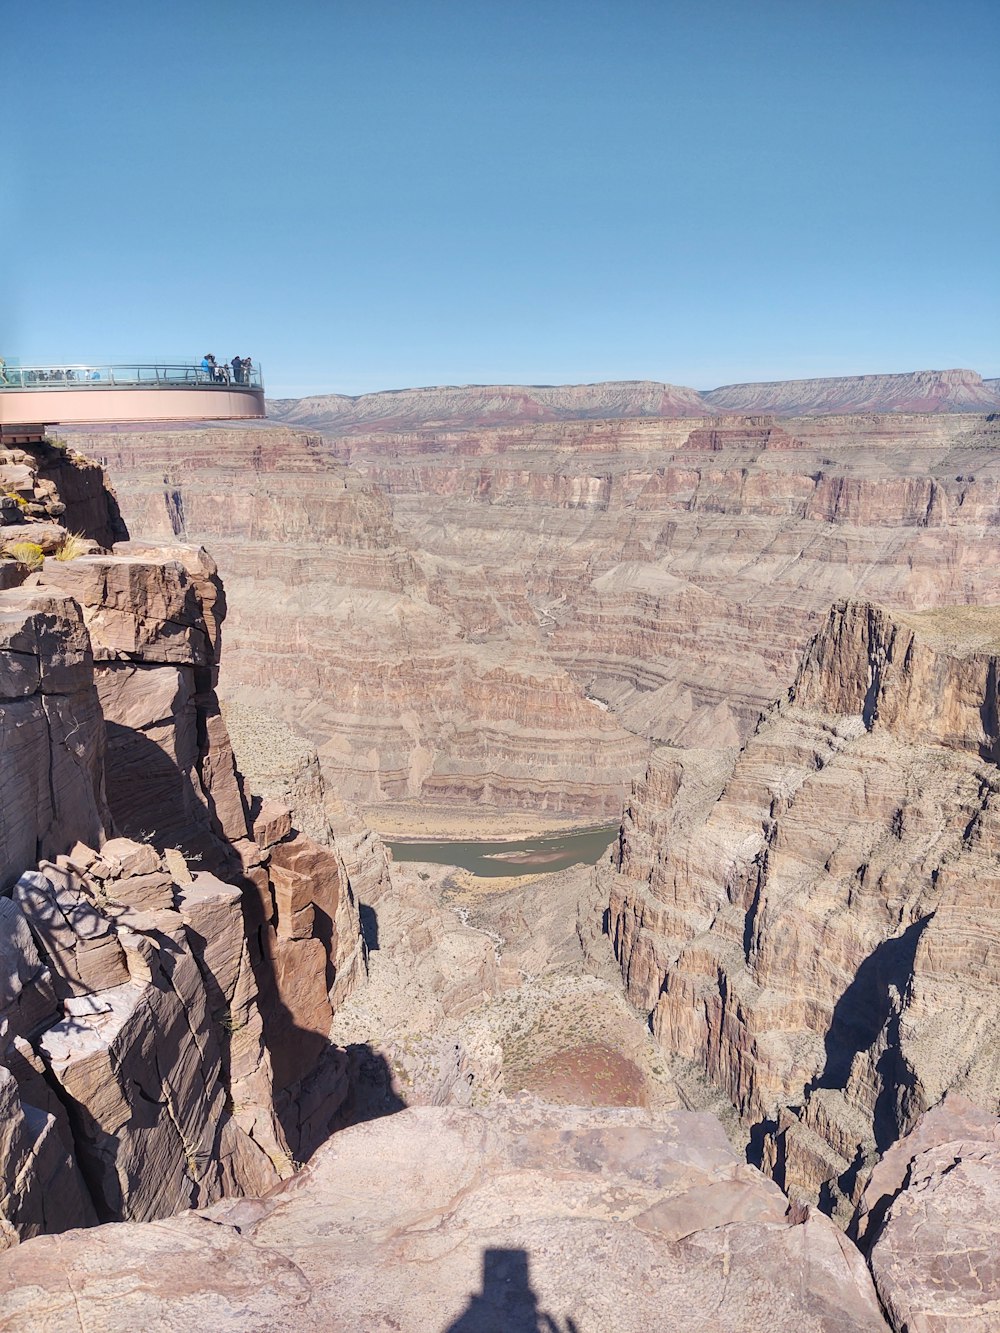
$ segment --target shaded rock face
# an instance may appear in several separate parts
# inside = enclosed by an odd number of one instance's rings
[[[265,707],[316,743],[329,784],[388,829],[458,811],[504,829],[529,818],[566,823],[612,819],[656,742],[689,747],[743,744],[762,710],[780,697],[833,600],[856,594],[900,608],[1000,601],[1000,421],[981,414],[899,414],[775,419],[771,416],[530,422],[491,427],[347,432],[324,440],[273,427],[90,436],[90,446],[111,461],[132,531],[156,541],[174,537],[178,493],[188,539],[209,542],[221,563],[231,604],[221,691],[225,701]]]
[[[225,601],[213,562],[198,547],[140,548],[128,544],[63,562],[49,559],[19,587],[0,593],[0,754],[0,1040],[0,1238],[7,1243],[100,1220],[156,1218],[230,1194],[260,1193],[281,1179],[326,1136],[345,1094],[346,1057],[327,1041],[334,1010],[364,975],[365,961],[355,894],[339,854],[296,831],[285,808],[259,809],[252,829],[214,689]]]
[[[626,810],[614,871],[606,879],[615,947],[631,997],[646,1010],[660,1043],[704,1070],[752,1129],[752,1145],[766,1168],[792,1196],[820,1201],[848,1222],[875,1160],[951,1088],[995,1112],[1000,1104],[1000,1057],[996,1029],[1000,947],[1000,885],[995,854],[1000,782],[997,770],[997,665],[1000,660],[1000,610],[968,607],[904,615],[861,603],[837,604],[802,662],[793,689],[737,754],[658,752]]]
[[[0,891],[8,891],[21,870],[43,856],[50,857],[77,839],[98,843],[109,822],[103,787],[105,736],[99,698],[94,684],[93,653],[79,605],[42,589],[21,587],[0,593],[0,810]]]
[[[37,540],[37,531],[49,524],[54,524],[106,548],[128,536],[115,496],[100,466],[74,452],[48,444],[28,444],[20,446],[0,448],[0,544],[5,540]]]
[[[298,1179],[259,1201],[227,1202],[165,1222],[77,1233],[58,1242],[43,1239],[0,1258],[0,1298],[11,1333],[80,1321],[109,1331],[167,1325],[182,1312],[189,1326],[264,1332],[312,1327],[352,1329],[606,1329],[741,1333],[751,1327],[798,1333],[875,1333],[886,1328],[864,1261],[827,1218],[815,1213],[792,1221],[780,1191],[735,1156],[712,1117],[622,1110],[572,1110],[519,1101],[480,1112],[420,1107],[344,1131],[331,1140]]]

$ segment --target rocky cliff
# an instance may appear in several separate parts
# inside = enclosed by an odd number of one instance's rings
[[[62,554],[0,564],[15,585],[0,594],[0,955],[0,1092],[6,1108],[0,1150],[0,1212],[5,1243],[98,1220],[158,1218],[230,1193],[260,1192],[288,1174],[324,1138],[345,1093],[345,1057],[327,1041],[333,1011],[365,972],[357,903],[339,855],[294,830],[286,808],[254,805],[252,826],[215,694],[224,599],[213,561],[197,547],[101,549],[118,524],[109,499],[76,548],[52,531],[51,515],[19,511],[18,538]],[[87,502],[100,509],[100,470],[68,460],[59,465],[92,490]]]
[[[337,461],[321,441],[286,431],[221,431],[93,437],[90,445],[108,461],[123,489],[132,530],[160,541],[176,535],[210,543],[224,570],[230,607],[222,693],[229,702],[269,707],[316,742],[330,787],[370,810],[404,805],[418,824],[433,811],[523,811],[526,819],[614,819],[632,772],[644,762],[646,743],[630,735],[546,653],[533,611],[521,596],[516,621],[483,590],[483,563],[424,561],[398,529],[385,493]]]
[[[157,541],[176,536],[210,543],[225,576],[230,603],[222,695],[237,704],[261,702],[316,744],[331,784],[386,827],[420,828],[458,813],[483,828],[538,818],[573,823],[611,818],[656,741],[689,746],[743,743],[763,709],[781,694],[832,600],[856,594],[903,607],[1000,600],[1000,470],[996,461],[1000,422],[979,414],[899,414],[776,420],[770,417],[555,422],[476,429],[357,434],[328,441],[279,428],[89,436],[88,448],[108,459],[132,530]]]
[[[574,424],[472,437],[433,458],[415,437],[397,437],[395,456],[356,439],[355,468],[382,469],[378,485],[333,461],[324,445],[281,432],[301,471],[272,484],[265,431],[194,437],[204,483],[147,469],[131,495],[179,536],[196,508],[224,527],[217,444],[258,441],[235,504],[229,561],[255,579],[317,525],[328,545],[309,586],[336,552],[373,582],[430,588],[457,623],[491,598],[505,640],[585,665],[558,667],[592,711],[629,716],[629,697],[599,699],[588,652],[637,692],[640,672],[669,674],[680,643],[718,673],[682,720],[700,716],[706,747],[658,746],[629,803],[611,864],[484,890],[448,869],[392,867],[327,782],[307,742],[287,746],[279,712],[239,698],[229,707],[237,749],[266,800],[240,782],[216,689],[225,598],[214,563],[198,545],[74,542],[39,500],[14,505],[17,531],[0,604],[0,1230],[0,1310],[9,1329],[216,1323],[241,1328],[440,1326],[610,1327],[884,1329],[904,1329],[990,1329],[1000,1304],[988,1219],[995,1210],[1000,1059],[995,1034],[1000,897],[994,824],[1000,739],[1000,611],[966,604],[916,611],[919,601],[969,602],[992,587],[997,498],[989,418],[929,417],[778,423],[764,419]],[[529,751],[549,702],[516,690],[517,650],[508,650],[499,694],[480,700]],[[815,604],[841,577],[891,590],[896,605],[839,601],[801,652]],[[470,536],[494,554],[527,544],[516,573],[489,559],[472,575],[461,563]],[[715,1105],[771,1181],[733,1152],[713,1118],[672,1108]],[[762,676],[799,651],[795,684],[772,705]],[[531,639],[513,609],[553,595]],[[292,1170],[333,1127],[399,1112],[337,1133],[303,1173]],[[649,736],[670,725],[663,692],[647,711]],[[435,483],[440,504],[431,518],[406,502]],[[630,998],[653,1032],[626,1005],[602,925],[609,931]],[[525,1088],[567,1107],[496,1100]],[[245,601],[246,645],[269,608]],[[361,885],[373,977],[359,935]],[[633,657],[611,639],[624,619]]]
[[[759,1160],[793,1197],[818,1200],[847,1222],[876,1160],[949,1090],[963,1092],[992,1114],[1000,1110],[1000,1055],[995,1022],[1000,980],[1000,893],[996,849],[1000,611],[968,606],[907,614],[849,601],[835,606],[802,661],[793,686],[738,752],[658,752],[627,807],[614,869],[607,874],[611,930],[630,995],[647,1013],[661,1045],[703,1071],[741,1115]]]

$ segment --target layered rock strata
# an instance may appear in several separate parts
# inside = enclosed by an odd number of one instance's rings
[[[474,608],[467,602],[459,616],[429,586],[428,575],[397,531],[386,496],[335,461],[323,444],[284,432],[217,432],[149,436],[138,449],[120,435],[97,444],[126,482],[132,530],[161,539],[171,536],[182,508],[182,533],[209,541],[225,572],[231,608],[222,692],[227,701],[267,708],[305,732],[318,746],[324,772],[342,798],[362,806],[523,811],[526,817],[562,821],[615,817],[631,774],[643,761],[647,744],[627,732],[549,657],[534,628],[508,636],[469,634],[465,621]],[[476,592],[488,621],[493,610]]]
[[[715,1121],[700,1115],[546,1108],[525,1100],[482,1112],[417,1108],[347,1130],[333,1138],[294,1182],[258,1201],[230,1202],[145,1227],[121,1226],[39,1241],[0,1258],[0,1298],[10,1332],[61,1328],[74,1321],[108,1331],[183,1325],[275,1333],[305,1326],[347,1329],[576,1329],[740,1333],[753,1326],[797,1333],[875,1333],[886,1328],[864,1261],[827,1218],[805,1210],[790,1215],[779,1190],[737,1159]]]
[[[91,446],[112,462],[132,530],[159,541],[179,535],[209,543],[221,562],[231,603],[222,694],[236,704],[262,704],[316,743],[331,785],[387,827],[431,828],[432,819],[461,811],[504,832],[529,818],[577,824],[615,816],[631,779],[643,771],[652,741],[691,746],[743,743],[763,708],[780,696],[832,600],[854,594],[903,608],[1000,600],[999,423],[983,415],[897,414],[782,419],[721,416],[707,419],[554,421],[461,430],[429,426],[404,432],[358,432],[324,440],[277,428],[93,436]]]
[[[791,691],[738,753],[658,752],[626,810],[614,872],[607,880],[614,945],[633,1001],[648,1011],[653,1030],[665,1048],[701,1065],[742,1116],[767,1169],[792,1196],[820,1200],[847,1221],[876,1159],[950,1089],[963,1092],[994,1114],[1000,1106],[1000,1056],[995,1021],[1000,982],[1000,878],[997,873],[1000,611],[991,607],[902,614],[863,603],[838,604],[805,656]]]
[[[849,412],[963,412],[990,411],[1000,405],[995,381],[985,380],[976,372],[963,369],[922,371],[900,374],[873,374],[775,382],[726,385],[701,395],[710,406],[722,411],[762,411],[783,414],[825,414]]]

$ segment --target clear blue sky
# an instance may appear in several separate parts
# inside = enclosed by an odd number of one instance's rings
[[[0,47],[3,124],[0,290],[0,352],[30,361],[253,355],[275,395],[466,382],[563,382],[649,377],[705,388],[726,382],[964,365],[997,376],[1000,297],[1000,5],[994,0],[686,0],[210,0],[161,4],[43,0],[3,6]]]

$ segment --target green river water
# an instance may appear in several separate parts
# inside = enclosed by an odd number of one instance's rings
[[[425,862],[461,867],[479,877],[505,877],[555,872],[577,864],[595,864],[617,836],[619,825],[617,821],[598,827],[516,841],[434,841],[384,840],[396,861]]]

